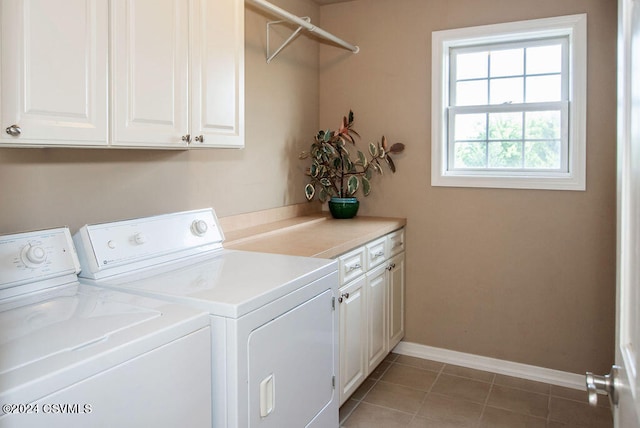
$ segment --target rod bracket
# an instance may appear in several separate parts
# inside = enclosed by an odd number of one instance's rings
[[[303,27],[299,26],[283,43],[281,46],[271,53],[270,46],[270,31],[272,25],[281,24],[289,21],[285,20],[280,20],[276,21],[271,21],[267,22],[266,27],[266,62],[269,63],[287,46],[292,42],[303,29]],[[311,22],[310,17],[301,17],[299,18],[309,23]]]

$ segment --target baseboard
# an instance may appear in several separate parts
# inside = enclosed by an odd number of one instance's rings
[[[566,372],[535,366],[487,357],[455,351],[402,341],[394,348],[393,352],[404,355],[410,356],[487,371],[510,376],[586,391],[584,375]]]

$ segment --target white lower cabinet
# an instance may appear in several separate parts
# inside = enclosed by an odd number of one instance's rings
[[[385,357],[389,351],[387,339],[387,326],[388,322],[387,317],[387,271],[386,266],[379,266],[365,275],[366,279],[367,322],[367,372],[371,373]]]
[[[362,276],[340,289],[339,306],[339,326],[340,366],[340,405],[343,399],[351,395],[365,379],[367,375],[367,370],[365,350],[367,333],[367,327],[366,323],[367,309],[365,294],[366,290],[366,278]]]
[[[401,252],[395,256],[390,260],[388,274],[388,303],[389,315],[388,313],[389,327],[388,346],[389,350],[393,349],[400,341],[404,337],[405,329],[404,321],[405,303],[405,253]]]
[[[339,302],[340,348],[340,406],[344,403],[385,358],[404,336],[404,304],[405,276],[404,229],[400,229],[339,256],[340,279],[341,283]]]

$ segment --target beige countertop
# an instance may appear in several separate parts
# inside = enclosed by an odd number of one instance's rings
[[[320,213],[294,217],[225,232],[224,248],[231,249],[324,258],[333,258],[381,236],[401,228],[406,225],[406,218],[396,218],[358,216],[352,219],[334,219],[328,214]]]

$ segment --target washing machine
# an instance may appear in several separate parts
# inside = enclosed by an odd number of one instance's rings
[[[205,209],[85,226],[73,235],[82,268],[81,281],[92,285],[156,298],[205,310],[209,313],[212,334],[213,426],[219,428],[273,427],[282,428],[338,428],[338,394],[335,386],[338,373],[338,315],[336,309],[338,281],[336,261],[332,260],[228,250],[223,247],[224,235],[214,211]]]
[[[0,406],[0,427],[187,427],[211,427],[211,335],[208,315],[200,310],[138,295],[81,285],[77,278],[79,263],[69,230],[65,227],[0,236]]]

